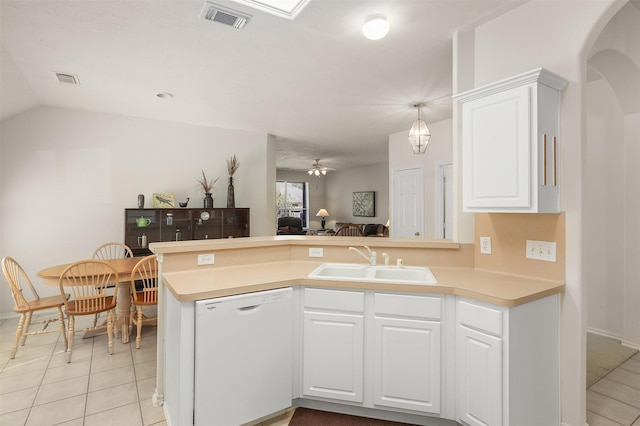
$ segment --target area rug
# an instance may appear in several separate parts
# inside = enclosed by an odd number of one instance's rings
[[[587,333],[587,389],[638,352],[637,350],[621,345],[620,340],[607,337],[592,333]]]
[[[407,426],[408,424],[362,417],[336,413],[327,412],[323,411],[305,408],[296,408],[294,414],[289,423],[289,426]]]

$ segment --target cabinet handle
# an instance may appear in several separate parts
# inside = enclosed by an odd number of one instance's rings
[[[557,185],[557,138],[555,135],[553,138],[553,186],[556,187]]]
[[[545,133],[543,136],[543,186],[547,186],[547,136]]]

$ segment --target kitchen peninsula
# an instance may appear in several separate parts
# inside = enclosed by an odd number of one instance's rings
[[[158,311],[166,319],[158,334],[158,380],[155,399],[164,403],[168,424],[201,424],[197,413],[199,383],[227,388],[228,383],[199,375],[196,306],[197,302],[291,287],[291,331],[285,359],[290,375],[286,388],[288,406],[304,406],[426,425],[485,424],[559,424],[558,321],[558,297],[565,287],[562,281],[474,270],[474,246],[443,241],[349,238],[290,236],[151,244],[150,249],[158,254],[165,296]],[[382,282],[308,279],[309,273],[324,262],[362,263],[362,258],[348,250],[348,246],[361,247],[366,244],[380,254],[387,253],[393,266],[401,258],[406,266],[428,266],[439,282],[434,285]],[[257,389],[248,382],[244,394],[232,398],[249,401]],[[214,265],[197,265],[201,254],[214,254]],[[216,350],[207,355],[207,363],[216,363]],[[207,418],[207,424],[217,424],[215,418]]]

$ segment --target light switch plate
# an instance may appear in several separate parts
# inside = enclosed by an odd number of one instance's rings
[[[213,253],[208,253],[206,254],[198,254],[198,265],[211,265],[215,263],[215,254]]]
[[[323,248],[309,248],[309,257],[323,258]]]
[[[556,262],[556,243],[552,242],[532,240],[526,240],[526,258],[530,259],[546,261],[551,262]]]

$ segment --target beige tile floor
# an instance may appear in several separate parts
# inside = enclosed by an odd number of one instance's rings
[[[596,382],[587,389],[587,420],[590,426],[640,426],[640,352],[636,354],[621,364],[604,377]]]
[[[120,340],[114,340],[114,355],[108,355],[106,334],[83,340],[80,333],[74,338],[72,363],[67,364],[60,332],[28,337],[25,346],[19,348],[15,359],[9,359],[17,325],[17,319],[0,320],[0,425],[74,425],[166,425],[162,408],[152,406],[151,398],[155,387],[156,365],[156,327],[143,327],[143,336],[140,350],[135,348],[135,338],[130,344],[122,344]]]
[[[134,338],[128,345],[115,340],[113,356],[108,354],[106,334],[87,339],[76,336],[73,346],[73,361],[67,365],[59,333],[28,337],[26,346],[20,347],[14,360],[9,359],[18,319],[0,320],[0,425],[46,425],[91,426],[125,424],[130,426],[166,425],[162,408],[153,406],[150,399],[155,387],[156,363],[156,327],[144,327],[141,349],[136,349]],[[640,354],[636,354],[587,390],[587,414],[589,426],[640,426]],[[287,426],[294,410],[288,410],[285,414],[266,422],[261,426]]]
[[[587,418],[589,426],[640,426],[640,353],[637,353],[587,389]]]

